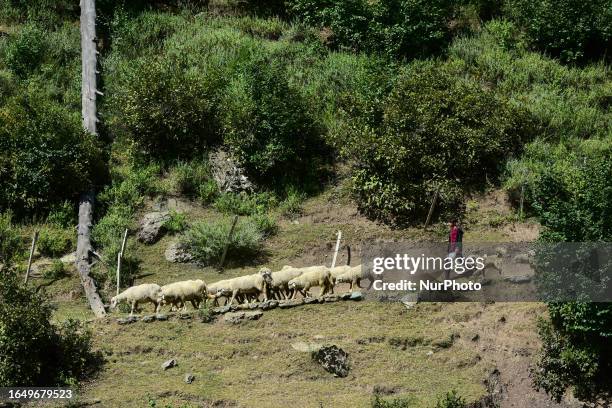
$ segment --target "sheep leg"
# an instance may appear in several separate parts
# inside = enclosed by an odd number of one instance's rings
[[[232,292],[232,296],[229,302],[230,307],[231,306],[238,293],[237,289]]]
[[[132,301],[131,306],[130,316],[132,316],[134,313],[134,311],[137,305],[137,301],[133,300],[135,301]]]
[[[360,286],[361,279],[359,278],[356,279],[356,284],[359,289],[363,288]]]

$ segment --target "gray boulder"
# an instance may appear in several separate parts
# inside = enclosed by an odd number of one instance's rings
[[[173,242],[167,248],[164,253],[166,260],[173,263],[188,263],[193,261],[193,255],[190,254],[184,244],[180,242]]]
[[[504,281],[505,281],[516,284],[522,284],[531,282],[532,276],[528,275],[517,275],[515,276],[506,276],[504,277]]]
[[[139,320],[138,317],[134,316],[127,316],[129,317],[122,318],[118,318],[117,321],[118,324],[123,325],[134,323],[138,321]]]
[[[253,190],[253,186],[246,176],[244,170],[230,154],[222,150],[210,154],[209,161],[212,169],[213,177],[218,187],[219,191],[224,192],[231,192],[236,193],[244,191],[249,192]]]
[[[263,311],[245,311],[243,312],[234,312],[226,313],[223,318],[224,322],[232,324],[237,324],[241,323],[245,321],[253,320],[257,320],[263,315]]]
[[[324,369],[338,377],[347,377],[349,370],[348,355],[345,351],[334,345],[322,347],[312,354],[314,360],[321,364]]]
[[[161,366],[163,370],[167,370],[171,368],[175,367],[179,364],[178,363],[176,359],[172,359],[165,361]]]
[[[260,305],[261,310],[270,310],[275,308],[278,307],[279,303],[277,300],[267,300],[269,301],[261,302]]]
[[[145,214],[141,221],[137,235],[137,239],[141,242],[148,244],[152,244],[158,241],[163,235],[165,231],[164,225],[170,218],[169,212],[153,212]]]
[[[290,299],[288,300],[284,300],[279,302],[279,307],[282,309],[289,308],[302,305],[304,304],[304,299]]]

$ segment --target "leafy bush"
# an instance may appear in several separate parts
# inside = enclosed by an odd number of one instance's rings
[[[173,57],[167,56],[163,58],[139,59],[120,72],[119,83],[112,95],[110,105],[117,109],[115,123],[111,121],[110,125],[127,130],[128,136],[149,154],[159,158],[189,157],[217,140],[215,123],[217,117],[216,106],[214,102],[221,78],[212,70],[202,71],[186,64],[179,56]]]
[[[60,279],[66,276],[66,271],[64,265],[62,261],[56,259],[49,268],[44,271],[43,276],[46,279],[55,280]]]
[[[27,25],[17,32],[15,37],[9,40],[4,50],[5,62],[7,67],[20,77],[25,77],[36,69],[40,64],[46,51],[49,47],[48,40],[46,33],[35,25]]]
[[[223,193],[218,196],[214,204],[217,210],[227,214],[242,215],[251,215],[264,213],[277,204],[275,196],[270,193],[260,193],[248,194],[244,192],[239,193]]]
[[[169,214],[170,216],[169,220],[164,223],[164,227],[169,233],[174,234],[181,232],[187,228],[188,224],[186,214],[171,210]]]
[[[64,202],[51,207],[47,218],[47,222],[52,225],[61,228],[68,228],[73,227],[78,223],[76,218],[77,212],[74,205],[68,201],[64,201]]]
[[[612,17],[612,9],[608,0],[594,0],[587,2],[572,0],[544,1],[535,2],[527,0],[509,0],[505,2],[506,13],[519,24],[526,32],[531,44],[542,52],[555,56],[566,62],[574,62],[605,56],[609,58],[612,35],[610,24]]]
[[[213,202],[217,198],[218,194],[218,187],[216,183],[213,179],[209,179],[204,183],[199,186],[198,191],[198,196],[201,201],[205,204],[209,204]]]
[[[0,106],[0,210],[12,208],[17,217],[45,212],[54,205],[75,199],[82,190],[93,182],[99,181],[105,174],[100,157],[100,151],[94,138],[82,131],[79,113],[71,111],[61,105],[42,96],[38,96],[35,91],[27,91],[10,99],[4,106]]]
[[[404,399],[398,398],[390,400],[384,400],[381,396],[377,394],[374,398],[372,402],[372,408],[410,408],[414,406],[408,399]]]
[[[612,198],[610,191],[610,182],[612,175],[612,142],[608,140],[592,140],[582,141],[572,140],[555,145],[539,140],[527,146],[523,159],[509,163],[509,175],[505,186],[512,191],[518,190],[521,185],[525,186],[525,202],[546,228],[542,234],[542,238],[552,241],[582,242],[589,241],[605,241],[612,238]]]
[[[181,194],[192,195],[199,193],[200,188],[210,180],[211,176],[209,168],[205,163],[198,161],[194,161],[190,162],[180,162],[171,170],[171,178],[174,190]]]
[[[11,262],[18,253],[22,246],[22,242],[17,229],[13,226],[11,213],[0,213],[0,266],[1,264],[0,271],[10,266]]]
[[[78,322],[70,321],[60,326],[56,326],[50,323],[51,307],[46,299],[33,290],[23,286],[17,276],[9,272],[3,272],[0,282],[0,383],[3,387],[20,386],[54,386],[72,384],[77,380],[82,378],[99,365],[100,361],[99,357],[91,351],[91,335],[83,330]]]
[[[282,214],[286,217],[291,218],[295,218],[303,213],[303,209],[302,204],[305,198],[304,194],[299,192],[294,188],[290,188],[287,193],[287,197],[280,203],[279,207]]]
[[[321,28],[326,27],[331,31],[331,36],[328,40],[332,46],[342,46],[355,50],[377,53],[381,52],[392,57],[426,57],[441,51],[450,37],[448,23],[453,15],[453,2],[446,0],[425,1],[419,0],[388,0],[373,2],[360,0],[324,1],[302,0],[292,0],[287,2],[291,14],[307,24]]]
[[[219,262],[228,239],[229,234],[232,224],[232,219],[225,218],[211,223],[203,222],[194,223],[183,239],[183,243],[185,244],[189,251],[198,261],[208,265]],[[262,235],[257,226],[252,220],[238,220],[228,246],[227,259],[246,258],[257,255],[261,249],[262,241]]]
[[[604,379],[609,377],[612,373],[612,356],[608,346],[610,335],[612,310],[608,304],[567,303],[562,305],[555,305],[551,310],[554,316],[555,323],[543,321],[539,322],[538,331],[543,345],[536,368],[532,372],[534,385],[538,389],[544,389],[555,401],[560,402],[567,389],[571,388],[575,397],[585,401],[595,401],[600,397],[604,397],[610,393],[610,387]],[[608,336],[598,338],[597,334],[591,335],[575,326],[566,331],[563,326],[573,321],[577,323],[579,319],[588,319],[583,322],[603,322],[608,319]]]
[[[314,175],[324,154],[324,144],[311,109],[301,94],[290,86],[286,67],[279,63],[279,59],[272,55],[253,58],[247,63],[242,74],[234,79],[230,85],[223,103],[223,114],[224,142],[241,162],[249,174],[257,183],[265,185],[275,185],[293,180],[304,180]]]
[[[507,101],[469,81],[456,78],[452,65],[438,65],[434,63],[415,64],[400,76],[392,93],[383,103],[383,114],[376,127],[360,116],[339,131],[338,144],[344,146],[343,155],[356,161],[353,177],[353,184],[360,208],[371,217],[401,223],[422,216],[428,210],[433,192],[438,189],[440,195],[438,209],[460,211],[463,192],[476,188],[482,188],[487,181],[496,179],[507,157],[518,150],[520,146],[530,135],[528,118],[523,112],[512,107]]]
[[[526,186],[526,202],[545,228],[540,237],[547,242],[576,242],[588,250],[588,242],[609,242],[612,237],[612,190],[609,185],[612,178],[612,145],[610,139],[582,141],[571,139],[555,145],[542,141],[535,142],[528,146],[523,158],[510,166],[510,177],[507,185],[515,189],[521,184]],[[612,355],[608,346],[612,335],[612,306],[608,303],[555,302],[553,297],[548,304],[550,322],[542,322],[538,329],[544,345],[536,368],[533,373],[535,386],[544,390],[559,402],[568,388],[572,388],[574,395],[581,400],[594,401],[611,393],[610,384],[601,380],[612,375]],[[609,272],[610,264],[598,265],[590,255],[583,260],[573,259],[549,272],[538,265],[535,271],[540,288],[548,289],[547,281],[553,280],[558,288],[576,281],[576,274],[581,272],[592,276],[600,266]],[[558,263],[568,253],[557,250],[552,253]],[[568,285],[578,301],[581,293],[577,285]],[[602,290],[609,288],[607,279],[601,281]],[[609,263],[609,256],[598,260]]]
[[[278,226],[275,218],[268,214],[263,213],[261,214],[256,214],[251,217],[251,220],[256,224],[257,228],[262,234],[264,238],[271,236],[276,234],[278,230]]]
[[[76,235],[74,231],[56,228],[57,227],[44,227],[40,232],[37,244],[37,248],[42,255],[53,257],[59,257],[75,249],[75,243]]]
[[[436,408],[465,408],[467,405],[465,401],[462,397],[457,394],[456,390],[452,390],[452,391],[445,394],[445,396],[439,399],[436,404]]]

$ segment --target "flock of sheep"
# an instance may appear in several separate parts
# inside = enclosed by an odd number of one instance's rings
[[[225,305],[232,305],[234,301],[241,303],[258,301],[261,295],[264,301],[272,299],[278,300],[295,298],[299,292],[304,297],[311,297],[310,288],[319,287],[321,296],[333,292],[336,283],[349,283],[351,292],[354,286],[360,287],[360,279],[369,278],[371,284],[372,280],[368,273],[362,269],[361,265],[352,267],[347,265],[333,268],[322,266],[315,266],[300,268],[285,266],[279,271],[273,272],[267,268],[261,268],[258,273],[219,281],[208,285],[200,279],[176,282],[162,286],[151,283],[134,286],[127,289],[111,299],[111,309],[115,309],[119,303],[126,303],[131,306],[130,316],[137,310],[139,304],[149,302],[155,304],[155,312],[158,313],[163,305],[171,305],[171,310],[186,309],[188,301],[197,310],[201,303],[211,300],[215,306],[219,306],[219,298],[225,298]]]

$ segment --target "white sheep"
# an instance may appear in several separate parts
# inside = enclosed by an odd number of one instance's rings
[[[127,289],[118,295],[114,296],[111,300],[111,309],[116,308],[118,304],[126,302],[125,303],[131,305],[130,317],[134,312],[140,303],[145,302],[149,302],[155,304],[155,312],[158,312],[164,298],[163,293],[160,286],[156,284],[140,284],[142,285],[133,286]]]
[[[299,276],[289,281],[288,285],[289,289],[294,290],[292,298],[296,297],[298,290],[305,297],[309,297],[311,296],[309,291],[311,287],[317,286],[321,287],[321,291],[320,295],[324,295],[328,292],[333,290],[333,284],[329,268],[322,266],[312,267],[304,268],[305,271]]]
[[[269,287],[271,295],[275,295],[280,299],[285,299],[289,298],[291,294],[290,290],[288,286],[290,280],[295,278],[299,276],[303,273],[303,269],[299,268],[295,268],[290,266],[285,265],[280,271],[274,272],[271,275],[272,281]]]
[[[231,292],[231,298],[228,305],[232,305],[233,301],[242,296],[248,301],[249,297],[257,299],[262,292],[264,296],[264,301],[267,301],[268,285],[272,284],[271,270],[267,268],[261,268],[257,274],[242,276],[228,280],[223,286],[217,289],[217,296],[227,296]]]
[[[204,281],[199,279],[197,280],[191,280],[176,282],[166,285],[161,288],[164,298],[164,302],[171,304],[173,308],[178,306],[186,310],[186,302],[190,301],[194,309],[198,309],[201,302],[205,299],[207,292],[207,287]]]
[[[368,271],[364,271],[361,265],[358,265],[353,267],[349,267],[347,271],[337,276],[335,282],[338,283],[350,283],[349,291],[352,291],[355,285],[359,288],[361,288],[360,284],[361,280],[367,278],[370,282],[368,289],[372,286],[374,280],[371,275]]]

